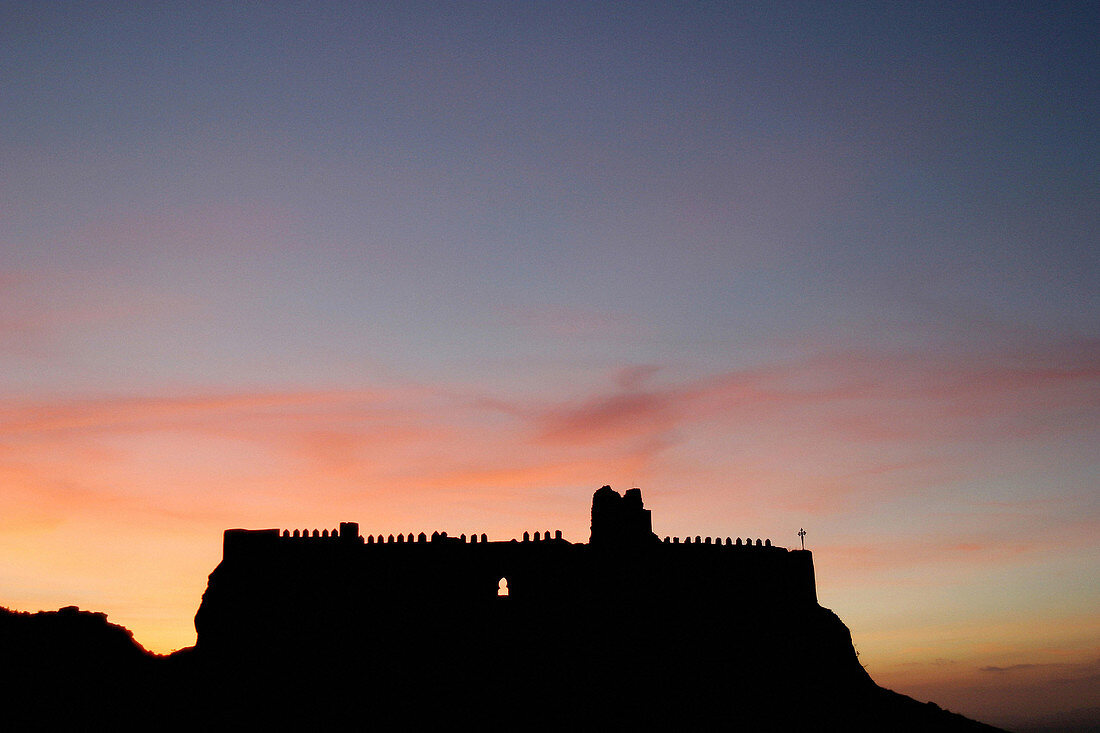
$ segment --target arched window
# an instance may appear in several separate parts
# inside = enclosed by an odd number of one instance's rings
[[[498,582],[498,588],[497,593],[498,597],[505,597],[509,595],[509,590],[507,578],[502,576]]]

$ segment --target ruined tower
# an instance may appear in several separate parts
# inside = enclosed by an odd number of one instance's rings
[[[590,545],[594,547],[633,546],[657,543],[657,538],[652,529],[651,511],[644,508],[640,488],[629,488],[622,497],[610,487],[605,485],[593,494]]]

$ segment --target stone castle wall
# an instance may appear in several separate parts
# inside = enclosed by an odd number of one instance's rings
[[[280,628],[313,627],[316,642],[329,628],[369,646],[375,629],[412,618],[423,628],[487,628],[493,624],[560,624],[555,616],[584,613],[634,613],[643,608],[659,617],[675,617],[680,605],[714,610],[816,604],[816,589],[811,552],[774,546],[768,541],[700,538],[656,538],[637,489],[622,497],[605,486],[594,495],[591,542],[573,543],[563,539],[560,531],[525,532],[522,539],[490,542],[483,533],[450,537],[444,532],[360,536],[357,523],[347,522],[332,530],[225,530],[222,562],[214,572],[196,619],[199,646],[242,643],[280,636]]]

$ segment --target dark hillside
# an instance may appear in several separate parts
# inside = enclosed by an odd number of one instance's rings
[[[0,646],[5,664],[2,675],[6,717],[21,730],[132,728],[227,730],[232,728],[311,729],[324,725],[370,724],[414,729],[473,720],[486,730],[530,729],[619,730],[626,728],[785,730],[995,731],[990,727],[876,686],[857,663],[846,627],[826,608],[769,622],[740,613],[726,619],[729,629],[711,639],[715,617],[671,635],[647,634],[648,652],[633,646],[639,626],[606,617],[588,617],[590,652],[573,643],[558,649],[538,643],[488,649],[483,656],[424,655],[426,650],[383,658],[355,649],[302,650],[278,644],[246,657],[224,658],[191,647],[164,658],[146,653],[123,627],[107,623],[105,615],[72,609],[32,614],[0,610]],[[503,638],[518,643],[518,630],[512,628]],[[750,635],[733,631],[746,624],[755,630]]]
[[[487,730],[573,730],[688,729],[902,731],[992,731],[990,727],[877,687],[857,660],[848,629],[837,616],[817,603],[812,554],[751,540],[656,539],[637,489],[621,496],[606,486],[594,495],[591,543],[576,545],[546,531],[503,543],[442,533],[362,538],[355,523],[343,523],[338,531],[226,530],[223,560],[213,571],[196,616],[197,645],[167,657],[149,655],[124,630],[101,615],[67,608],[57,612],[0,614],[6,709],[22,728],[318,729],[331,726],[417,729],[470,723]]]

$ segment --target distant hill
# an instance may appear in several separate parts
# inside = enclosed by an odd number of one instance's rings
[[[5,716],[15,730],[101,729],[312,730],[332,725],[403,727],[409,730],[471,722],[487,730],[623,730],[631,728],[762,730],[992,731],[996,729],[874,685],[855,659],[848,631],[834,614],[819,607],[813,624],[800,633],[774,625],[762,627],[743,655],[722,665],[690,648],[648,659],[643,654],[621,659],[558,659],[520,654],[494,658],[497,668],[475,658],[373,658],[362,650],[327,649],[307,655],[290,653],[276,641],[266,653],[231,660],[190,648],[162,657],[145,652],[124,627],[108,623],[105,615],[67,607],[55,612],[22,613],[0,608],[0,648],[4,662],[0,677]],[[777,657],[755,656],[754,650],[776,643],[779,631],[790,641],[774,651],[783,658],[793,648],[804,664],[780,670]],[[612,618],[587,619],[593,629],[615,630]]]
[[[0,646],[5,653],[27,665],[26,671],[36,670],[49,671],[61,667],[91,673],[100,670],[141,663],[149,658],[149,653],[135,641],[131,632],[120,625],[108,623],[106,614],[79,610],[73,605],[58,610],[33,613],[14,611],[0,607]]]
[[[147,683],[158,671],[158,659],[141,647],[125,627],[109,623],[105,614],[85,611],[69,606],[56,611],[26,613],[0,608],[0,694],[3,700],[3,717],[11,725],[10,730],[48,730],[113,721],[135,709],[149,689]]]

